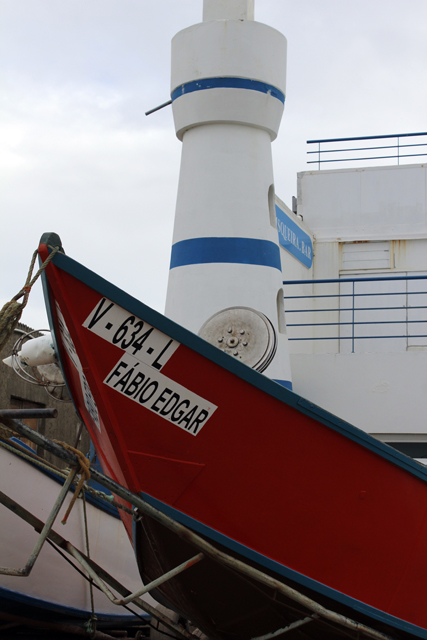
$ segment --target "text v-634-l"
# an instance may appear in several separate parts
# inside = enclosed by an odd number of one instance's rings
[[[111,388],[170,422],[196,436],[216,409],[216,406],[161,373],[161,370],[181,344],[106,298],[102,298],[82,325],[97,335],[125,352],[119,361],[105,378],[104,383]]]

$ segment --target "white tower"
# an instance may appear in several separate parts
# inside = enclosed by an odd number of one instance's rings
[[[167,316],[249,365],[291,389],[289,357],[284,316],[281,264],[275,213],[271,142],[277,135],[284,107],[286,71],[286,38],[276,30],[253,20],[253,0],[204,0],[203,21],[178,33],[172,40],[171,92],[176,134],[183,144],[166,309]]]

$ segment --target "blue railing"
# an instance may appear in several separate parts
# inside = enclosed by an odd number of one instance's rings
[[[400,164],[400,160],[404,158],[420,157],[422,156],[427,157],[427,149],[422,153],[417,153],[414,151],[420,151],[419,147],[427,147],[427,132],[421,132],[417,133],[406,133],[359,137],[315,140],[308,140],[307,144],[312,145],[316,144],[319,148],[306,152],[309,154],[317,154],[317,160],[307,160],[307,164],[318,164],[319,171],[321,163],[376,160],[389,159],[397,159],[397,164]],[[342,147],[342,142],[382,141],[388,139],[395,141],[394,145],[383,144],[372,146],[360,146]],[[356,152],[375,152],[382,151],[381,156],[377,153],[368,155],[365,153],[360,157],[350,157]],[[420,138],[408,144],[407,138]],[[333,154],[341,154],[341,157],[334,156]],[[409,149],[415,150],[408,154]]]
[[[330,279],[283,281],[286,295],[284,296],[289,340],[296,341],[325,340],[351,340],[351,352],[355,353],[355,344],[357,340],[367,340],[402,339],[406,340],[406,346],[427,346],[427,275],[406,275],[402,276],[357,277]],[[321,285],[335,285],[333,293],[329,291],[313,294],[291,295],[291,288],[297,286],[301,289],[305,285],[309,285],[318,291]],[[313,314],[313,322],[304,322],[304,314]],[[335,314],[336,321],[326,321],[325,314]],[[292,323],[293,318],[302,321]],[[328,328],[322,333],[321,327]]]

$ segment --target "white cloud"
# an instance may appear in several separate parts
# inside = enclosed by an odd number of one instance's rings
[[[3,303],[23,286],[31,255],[44,231],[55,231],[60,234],[67,252],[101,274],[162,311],[164,302],[179,165],[180,144],[173,137],[172,124],[150,129],[142,119],[140,123],[128,122],[121,112],[129,97],[107,91],[63,88],[52,89],[44,96],[32,92],[22,101],[22,96],[10,94],[1,118],[7,132],[6,143],[0,153],[0,164],[3,168],[2,209],[8,212],[6,223],[8,237],[15,240],[5,247],[0,257],[2,280]],[[32,326],[32,308],[40,315],[41,298],[32,294],[30,304],[23,320]],[[143,272],[150,273],[150,278],[142,277]],[[159,273],[157,281],[152,273]],[[12,262],[15,268],[7,270]]]

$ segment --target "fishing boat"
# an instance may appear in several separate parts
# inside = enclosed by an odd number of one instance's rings
[[[29,576],[23,577],[0,574],[0,608],[3,615],[11,615],[15,621],[21,619],[54,622],[81,625],[88,622],[94,613],[93,627],[115,628],[142,622],[140,616],[134,615],[132,608],[125,609],[114,605],[98,590],[93,587],[93,608],[91,600],[91,587],[84,574],[75,567],[58,547],[46,542]],[[141,587],[141,580],[134,562],[133,550],[116,508],[107,501],[87,493],[85,506],[82,499],[77,500],[65,526],[59,525],[61,534],[77,548],[86,553],[89,545],[89,557],[135,590]],[[0,441],[0,484],[2,491],[30,513],[46,519],[64,483],[64,476],[35,456],[33,449],[16,439]],[[0,544],[2,565],[12,568],[21,568],[25,566],[39,535],[34,529],[5,507],[1,506],[1,527]],[[71,492],[60,512],[58,522],[63,516],[72,496]],[[87,538],[85,532],[85,519],[87,523]]]
[[[240,362],[133,298],[59,251],[45,270],[46,294],[62,368],[80,415],[91,432],[104,472],[151,504],[228,551],[345,614],[402,637],[427,637],[427,614],[421,594],[426,591],[427,557],[424,542],[426,518],[427,469],[423,466]],[[163,599],[213,638],[252,637],[283,627],[302,617],[301,608],[209,561],[204,561],[159,589]],[[191,556],[190,545],[179,541],[167,530],[146,517],[133,528],[131,517],[123,519],[133,541],[142,577],[152,580]],[[313,621],[304,630],[309,637],[334,637],[338,632]],[[53,247],[61,246],[57,235],[43,236],[39,255],[44,261]]]
[[[90,432],[105,474],[159,511],[235,560],[225,565],[209,555],[156,588],[152,595],[214,639],[225,640],[280,636],[326,639],[367,636],[375,638],[427,638],[426,467],[392,446],[406,429],[425,438],[425,394],[418,393],[425,375],[425,340],[408,328],[398,355],[387,353],[389,334],[382,349],[364,329],[376,322],[361,301],[374,294],[368,289],[355,293],[354,280],[382,282],[400,268],[394,280],[425,277],[426,206],[425,201],[425,167],[307,172],[299,175],[299,195],[291,210],[275,194],[270,145],[277,135],[285,98],[286,39],[275,30],[253,21],[253,3],[243,0],[227,3],[204,0],[203,22],[177,33],[172,43],[171,99],[177,135],[183,148],[165,316],[155,311],[66,255],[56,233],[43,234],[38,251],[42,264],[56,250],[43,275],[46,305],[62,371],[78,412]],[[155,580],[195,555],[193,541],[145,512],[135,518],[122,514],[144,582]],[[412,327],[410,316],[423,306],[404,305],[405,318],[382,318],[383,325]],[[410,230],[403,222],[408,190],[400,180],[414,193]],[[394,251],[397,240],[407,243],[408,253]],[[309,336],[295,336],[298,327],[308,327]],[[313,320],[319,310],[325,314],[319,323]],[[329,206],[335,192],[336,206]]]

